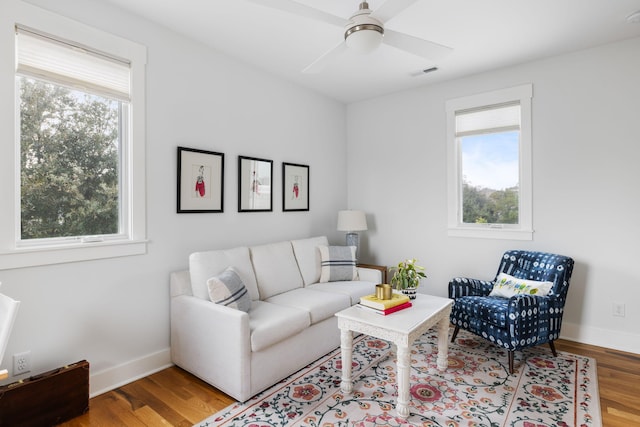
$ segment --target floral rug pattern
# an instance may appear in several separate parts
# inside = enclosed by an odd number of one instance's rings
[[[233,404],[195,426],[258,427],[304,426],[319,427],[429,426],[546,427],[601,426],[595,359],[562,352],[555,358],[546,344],[515,353],[515,375],[509,375],[507,352],[478,337],[461,331],[455,343],[449,344],[449,367],[443,372],[436,370],[437,336],[435,330],[420,337],[411,348],[410,415],[407,419],[398,418],[394,409],[397,395],[395,350],[389,342],[362,335],[354,341],[352,368],[354,391],[350,396],[340,392],[341,358],[339,348],[246,402]]]

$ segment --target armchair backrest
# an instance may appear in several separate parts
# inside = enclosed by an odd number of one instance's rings
[[[511,250],[504,253],[496,277],[501,273],[505,273],[520,279],[534,280],[539,281],[550,281],[554,283],[551,293],[561,299],[562,304],[564,304],[568,290],[570,280],[572,273],[574,262],[572,258],[565,256],[556,254],[533,251]]]

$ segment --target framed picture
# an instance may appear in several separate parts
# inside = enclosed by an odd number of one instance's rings
[[[309,211],[309,166],[289,163],[283,163],[283,211]]]
[[[192,213],[223,212],[224,153],[219,153],[182,147],[178,147],[177,188],[177,213]]]
[[[238,212],[261,212],[272,211],[272,181],[273,161],[243,156],[238,156]]]

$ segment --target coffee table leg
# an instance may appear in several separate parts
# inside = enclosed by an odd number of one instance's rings
[[[353,388],[351,377],[352,360],[353,338],[353,333],[349,330],[341,329],[341,349],[342,371],[341,391],[346,394],[352,394]]]
[[[440,371],[446,370],[448,366],[448,344],[449,320],[449,316],[447,316],[438,323],[438,347],[437,366]]]
[[[406,419],[409,415],[409,411],[410,393],[409,389],[410,371],[410,352],[408,346],[397,345],[397,371],[398,393],[398,397],[396,407],[397,415]]]

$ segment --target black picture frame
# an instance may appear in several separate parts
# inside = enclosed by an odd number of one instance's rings
[[[283,212],[304,211],[310,211],[310,194],[309,175],[310,169],[308,165],[283,162],[282,172],[283,198]]]
[[[273,209],[273,161],[271,160],[245,156],[238,156],[238,212],[271,212]]]
[[[177,213],[219,213],[224,211],[224,154],[222,153],[184,147],[177,147]]]

